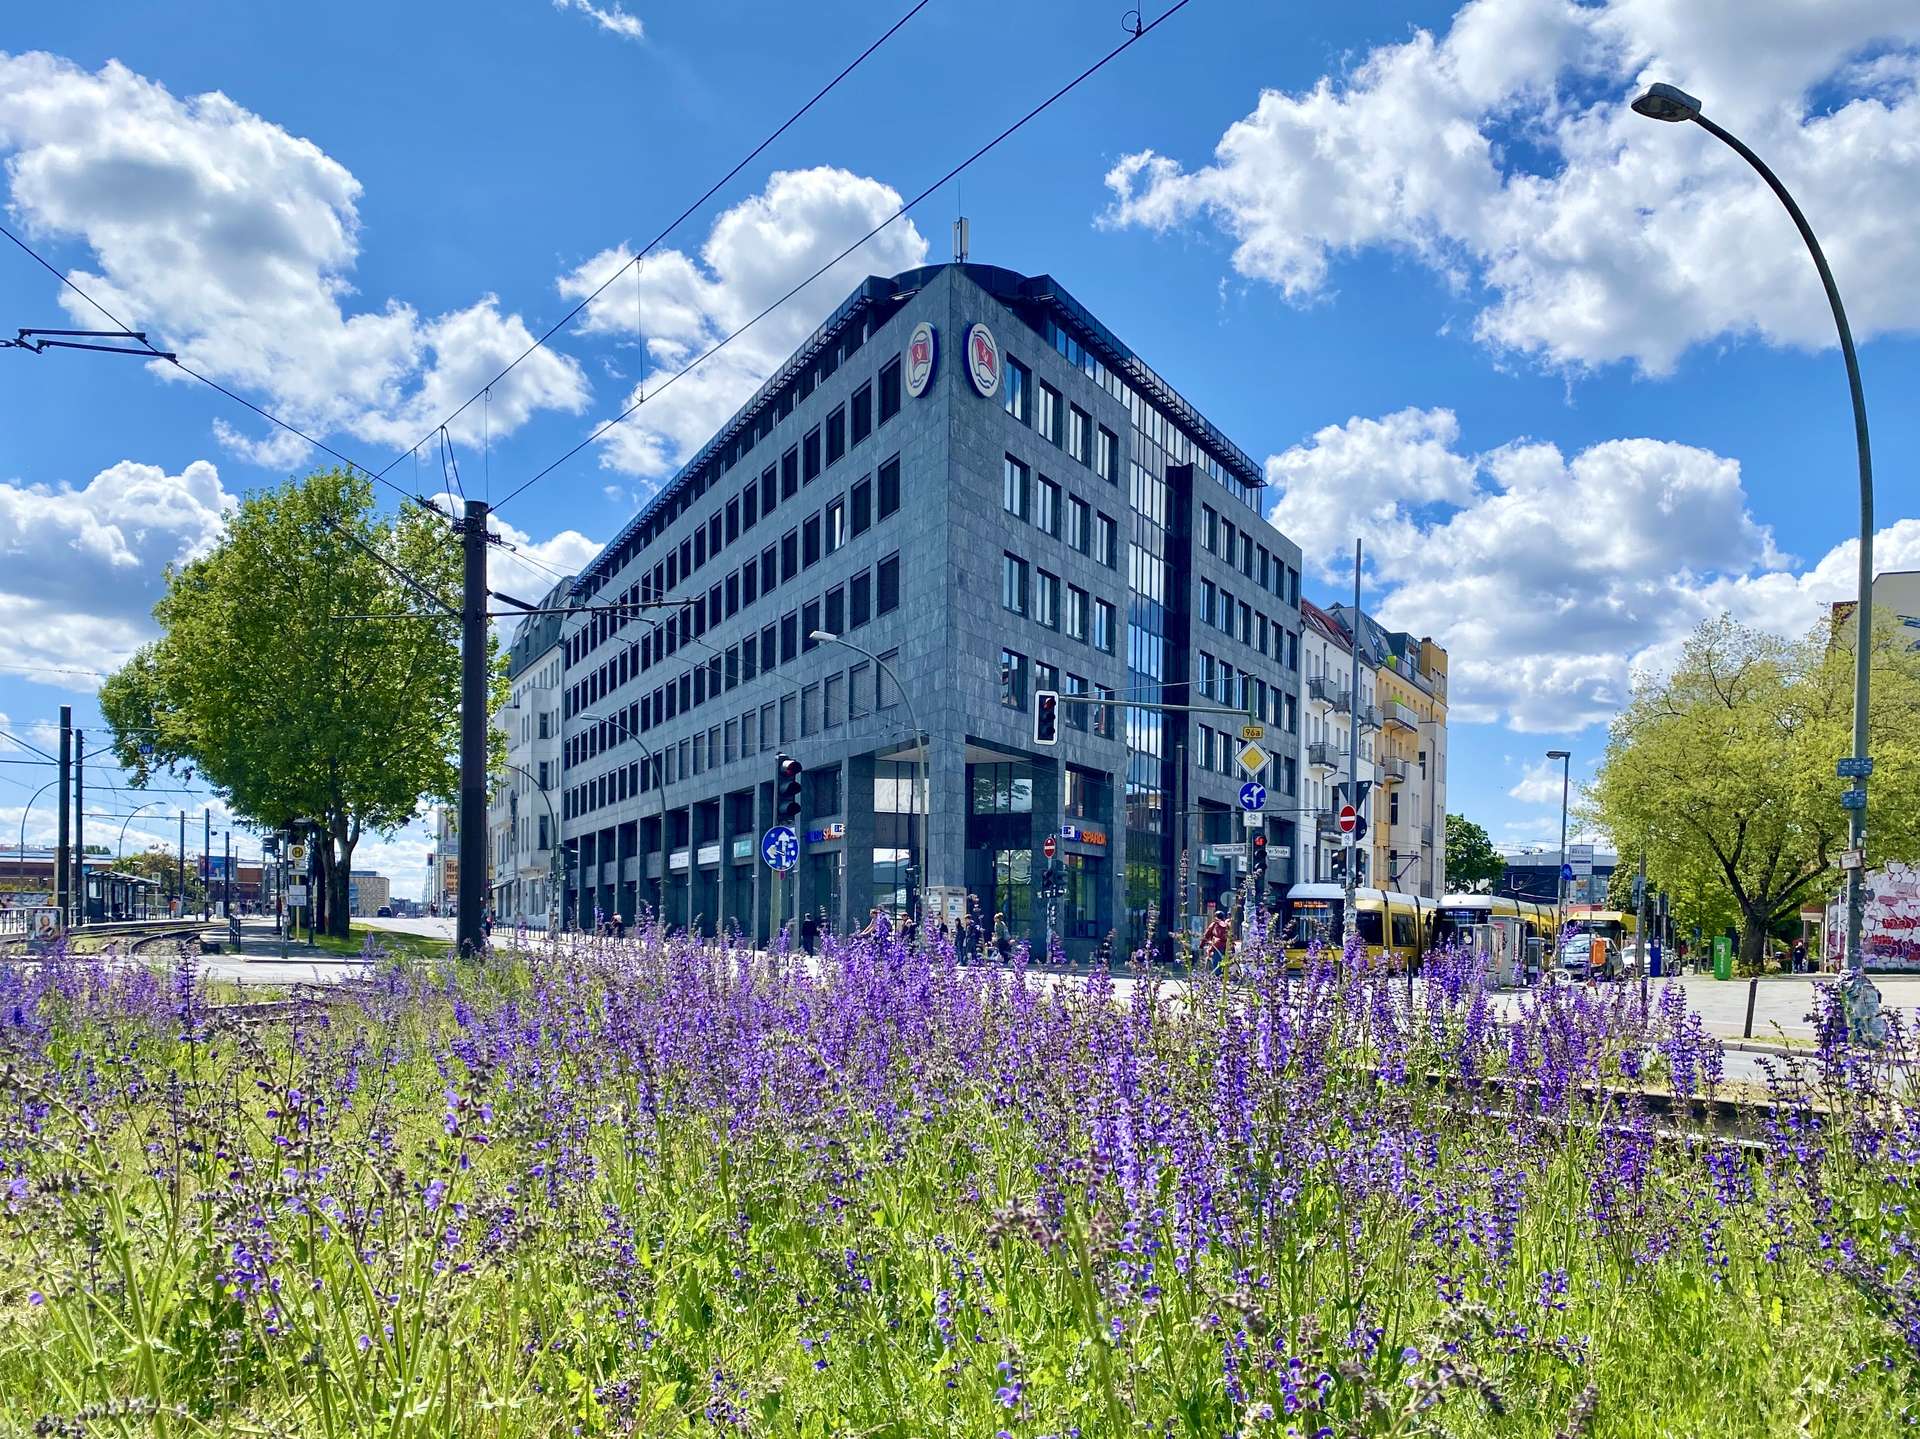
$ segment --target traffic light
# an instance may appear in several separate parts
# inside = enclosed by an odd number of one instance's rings
[[[775,808],[777,822],[791,825],[801,814],[801,782],[803,768],[797,759],[783,753],[777,756]]]
[[[1265,833],[1256,833],[1252,839],[1252,846],[1249,857],[1249,866],[1252,876],[1257,880],[1264,880],[1268,862],[1267,839]]]
[[[1346,872],[1346,851],[1342,849],[1336,849],[1330,854],[1329,876],[1332,881],[1344,881]]]
[[[1052,690],[1038,690],[1036,694],[1036,706],[1034,720],[1034,744],[1052,746],[1058,744],[1058,720],[1059,692]]]

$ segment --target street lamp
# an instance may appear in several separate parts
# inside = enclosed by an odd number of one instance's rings
[[[124,840],[127,829],[132,819],[147,808],[157,807],[161,801],[151,801],[139,806],[125,817],[116,847],[116,869],[123,860],[124,854]]]
[[[653,770],[655,782],[659,795],[660,849],[660,873],[656,881],[656,911],[662,926],[666,923],[664,896],[669,845],[667,835],[664,775],[655,752],[621,719],[610,715],[605,716],[583,714],[576,717],[583,721],[604,722],[616,725],[626,737],[641,748]]]
[[[1861,861],[1847,869],[1847,927],[1845,957],[1850,971],[1861,972],[1862,895],[1868,758],[1868,718],[1871,670],[1873,493],[1868,427],[1858,360],[1842,301],[1824,253],[1803,213],[1779,179],[1741,140],[1701,114],[1701,101],[1669,84],[1655,83],[1630,104],[1637,114],[1668,123],[1692,121],[1734,150],[1761,176],[1789,213],[1814,262],[1832,311],[1847,372],[1855,425],[1860,488],[1861,517],[1858,568],[1852,770],[1857,784],[1849,812],[1850,848]]]
[[[27,818],[33,804],[46,789],[60,783],[57,778],[42,785],[30,798],[22,811],[19,844],[17,851],[17,873],[24,882],[25,865],[24,854],[24,837]],[[65,923],[64,915],[61,922]]]
[[[928,849],[928,813],[931,801],[930,763],[925,736],[918,723],[909,692],[899,682],[891,667],[869,650],[845,638],[824,630],[813,630],[809,637],[817,642],[838,644],[866,657],[874,663],[877,671],[889,677],[906,705],[910,722],[914,730],[920,773],[920,784],[925,796],[926,808],[921,810],[917,796],[909,795],[909,834],[911,838],[917,810],[919,823],[918,862],[920,895],[924,895],[930,872]]]
[[[1567,851],[1568,801],[1570,782],[1570,750],[1554,749],[1547,752],[1548,760],[1561,760],[1563,767],[1563,785],[1560,832],[1560,859],[1558,877],[1556,928],[1551,963],[1558,964],[1562,932],[1565,926],[1566,884],[1570,869]]]
[[[549,885],[560,884],[559,903],[553,908],[560,914],[563,930],[565,917],[564,889],[560,857],[560,832],[552,803],[546,786],[542,784],[525,768],[506,761],[501,761],[505,768],[514,772],[526,779],[540,795],[546,807],[550,823],[550,843]]]

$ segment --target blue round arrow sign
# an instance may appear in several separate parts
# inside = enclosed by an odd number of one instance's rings
[[[777,825],[768,829],[763,837],[761,848],[762,860],[772,869],[779,872],[791,870],[797,862],[799,847],[797,836],[792,826]]]
[[[1258,811],[1263,809],[1266,796],[1265,786],[1257,782],[1247,782],[1242,785],[1239,791],[1239,802],[1242,808],[1251,811]]]

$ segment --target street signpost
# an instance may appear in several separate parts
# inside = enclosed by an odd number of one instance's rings
[[[1057,850],[1057,842],[1055,836],[1049,834],[1045,839],[1043,845],[1043,855],[1050,860],[1054,858]]]
[[[1356,830],[1358,822],[1358,815],[1354,805],[1346,804],[1340,807],[1337,816],[1337,825],[1343,834],[1353,834]]]
[[[1249,740],[1238,753],[1237,760],[1242,769],[1251,776],[1257,776],[1264,770],[1271,757],[1256,742]]]
[[[1259,811],[1250,809],[1242,811],[1243,819],[1243,827],[1250,831],[1262,828],[1265,821],[1264,815]]]
[[[1239,804],[1245,811],[1254,812],[1263,809],[1267,792],[1264,786],[1256,781],[1249,781],[1241,786],[1239,793]]]
[[[1265,738],[1266,726],[1260,723],[1248,723],[1241,726],[1239,733],[1242,740],[1248,742],[1256,742]]]
[[[1871,757],[1849,757],[1838,760],[1835,773],[1841,778],[1857,778],[1862,779],[1870,777],[1873,772],[1874,763]]]

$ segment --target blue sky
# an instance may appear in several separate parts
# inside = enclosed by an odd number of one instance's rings
[[[1198,0],[715,362],[508,506],[503,516],[538,565],[577,565],[861,274],[946,257],[956,208],[972,219],[973,258],[1058,277],[1253,455],[1271,458],[1276,519],[1308,549],[1311,596],[1343,597],[1352,533],[1368,539],[1367,607],[1450,646],[1456,668],[1451,803],[1509,842],[1551,837],[1558,811],[1539,756],[1564,741],[1589,765],[1635,665],[1656,665],[1693,623],[1717,610],[1789,631],[1850,590],[1855,509],[1850,422],[1830,325],[1792,228],[1753,175],[1697,128],[1655,126],[1621,110],[1640,77],[1673,78],[1774,161],[1826,239],[1862,345],[1876,444],[1884,568],[1920,568],[1913,469],[1920,318],[1920,16],[1892,0],[1672,6],[1508,0],[1432,6],[1286,7]],[[907,6],[501,2],[490,6],[64,5],[14,16],[0,68],[0,142],[10,226],[210,373],[361,462],[383,466],[657,231]],[[1070,2],[1005,13],[936,0],[571,328],[472,411],[459,439],[467,487],[502,495],[936,176],[1123,36],[1113,6]],[[1,714],[29,740],[64,701],[91,718],[96,677],[138,643],[165,564],[213,541],[230,498],[312,461],[223,397],[109,356],[10,354],[0,396]],[[0,328],[80,323],[43,270],[0,246]],[[426,842],[410,830],[363,855],[416,887]],[[16,829],[31,768],[0,766],[0,829]]]

